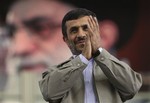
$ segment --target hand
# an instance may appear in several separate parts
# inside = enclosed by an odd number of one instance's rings
[[[89,16],[88,23],[89,21],[89,35],[91,43],[92,50],[92,54],[94,54],[98,49],[99,48],[101,47],[101,40],[100,36],[99,25],[97,20],[96,17]]]
[[[82,54],[85,58],[89,60],[92,56],[92,50],[91,43],[89,35],[88,34],[85,42],[84,50],[83,48]]]

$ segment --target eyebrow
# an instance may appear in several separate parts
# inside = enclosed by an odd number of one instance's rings
[[[88,25],[86,24],[85,24],[80,27],[87,27],[88,29]]]
[[[38,16],[40,17],[35,17],[29,20],[25,20],[24,19],[23,24],[28,27],[33,27],[31,26],[36,25],[40,23],[47,23],[49,26],[54,27],[61,27],[61,23],[58,22],[54,20],[50,17]]]
[[[37,23],[46,21],[50,21],[50,18],[44,17],[35,17],[29,20],[25,20],[22,22],[26,25],[36,24]]]
[[[79,27],[88,27],[88,24],[84,24],[80,26],[72,26],[70,29],[70,30],[75,29]]]
[[[78,28],[77,26],[74,26],[70,28],[70,31],[74,30]]]

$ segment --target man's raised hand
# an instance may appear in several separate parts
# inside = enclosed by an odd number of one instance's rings
[[[99,25],[97,20],[96,17],[89,16],[88,23],[89,21],[89,26],[88,24],[89,30],[88,28],[89,32],[89,35],[91,43],[92,50],[92,54],[96,53],[97,50],[99,50],[97,49],[101,47],[101,41],[100,34]]]

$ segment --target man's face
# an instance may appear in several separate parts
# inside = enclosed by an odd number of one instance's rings
[[[67,21],[66,24],[67,32],[67,36],[69,37],[65,38],[65,41],[71,50],[73,54],[77,55],[81,53],[84,48],[85,42],[87,38],[87,34],[89,33],[88,30],[88,16],[86,16],[79,18],[79,19]]]
[[[113,48],[113,47],[117,41],[118,37],[118,29],[115,24],[111,23],[113,21],[109,22],[111,21],[103,21],[101,25],[100,23],[100,25],[101,39],[103,47],[104,48],[107,50],[109,50]]]
[[[47,5],[42,3],[40,4],[33,4],[35,5],[29,4],[28,6],[24,5],[22,11],[17,9],[17,11],[13,10],[9,12],[7,20],[8,26],[9,24],[12,32],[10,36],[12,44],[10,50],[10,59],[14,60],[19,61],[16,66],[17,68],[21,69],[37,71],[39,70],[43,70],[43,68],[47,68],[47,66],[52,64],[53,65],[58,63],[62,61],[67,58],[69,58],[71,54],[67,48],[66,44],[64,43],[62,39],[61,28],[61,19],[59,19],[64,17],[62,16],[65,16],[58,12],[55,12],[54,6]],[[63,53],[63,57],[61,53]],[[56,4],[55,4],[53,5],[58,5]]]

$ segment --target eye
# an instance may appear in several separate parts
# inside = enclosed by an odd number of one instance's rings
[[[6,33],[9,38],[13,38],[16,31],[17,31],[17,27],[16,29],[15,25],[9,24],[10,25],[6,25],[5,28]]]
[[[73,27],[70,29],[70,33],[73,34],[77,32],[78,30],[78,28],[77,27]]]
[[[36,32],[40,32],[44,30],[49,26],[45,25],[38,23],[40,24],[35,24],[30,27],[30,29],[31,29]]]
[[[88,26],[86,25],[85,25],[81,27],[84,29],[82,30],[87,31],[88,30]]]

